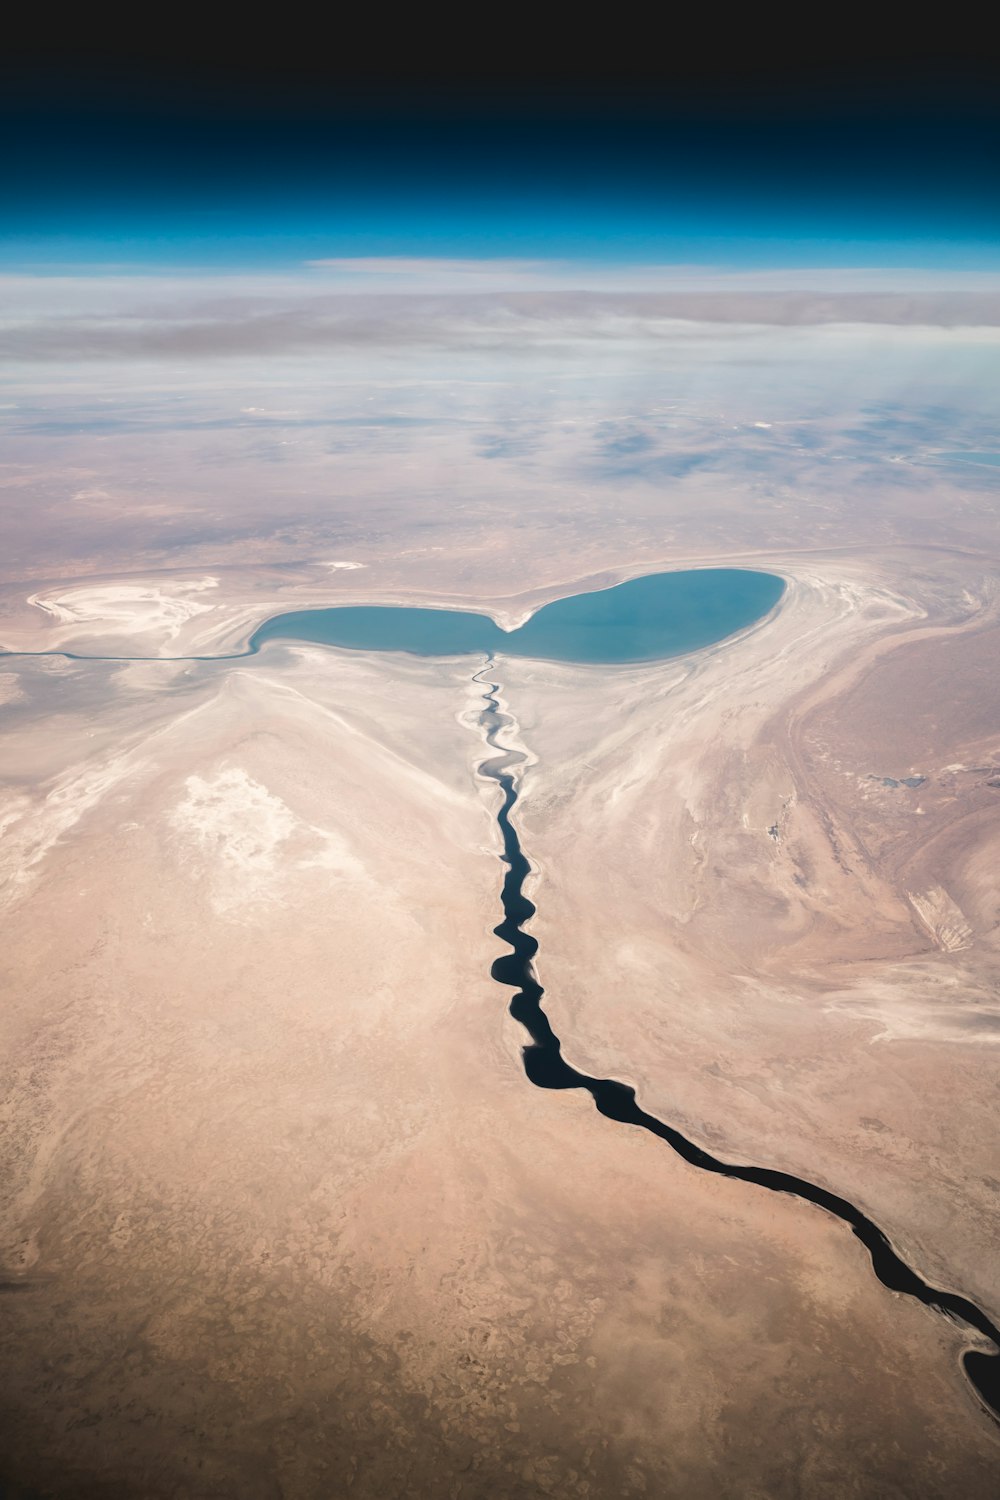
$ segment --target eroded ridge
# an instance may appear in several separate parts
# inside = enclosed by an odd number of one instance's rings
[[[992,1417],[1000,1421],[1000,1331],[980,1308],[961,1295],[933,1288],[904,1262],[878,1226],[847,1200],[819,1186],[782,1171],[722,1161],[638,1106],[634,1089],[614,1080],[593,1078],[573,1068],[562,1056],[560,1039],[555,1034],[541,1004],[544,991],[534,971],[537,940],[524,928],[537,911],[522,889],[531,869],[510,816],[518,798],[515,769],[526,756],[499,743],[499,734],[513,722],[500,711],[498,682],[484,682],[485,674],[494,672],[491,658],[472,680],[487,687],[479,720],[487,745],[499,753],[481,762],[478,774],[500,786],[503,801],[495,817],[502,836],[505,871],[501,894],[504,919],[493,931],[512,951],[495,959],[490,973],[497,982],[515,991],[508,1010],[532,1039],[521,1051],[525,1073],[532,1084],[545,1089],[583,1089],[590,1094],[598,1111],[611,1120],[641,1128],[665,1142],[690,1165],[718,1175],[798,1197],[848,1224],[868,1251],[876,1276],[889,1290],[916,1299],[982,1336],[995,1350],[969,1349],[963,1356],[964,1372]]]

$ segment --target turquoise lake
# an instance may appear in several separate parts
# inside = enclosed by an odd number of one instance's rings
[[[635,663],[666,658],[714,644],[758,621],[776,605],[784,591],[784,581],[774,575],[753,570],[701,569],[640,577],[608,589],[576,595],[546,604],[515,632],[502,631],[486,614],[446,609],[375,606],[351,606],[287,613],[274,617],[257,630],[249,643],[252,651],[272,640],[294,640],[359,650],[404,652],[423,656],[500,655],[589,664]]]

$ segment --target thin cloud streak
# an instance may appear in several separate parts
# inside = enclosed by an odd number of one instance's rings
[[[0,326],[0,356],[13,363],[265,356],[376,349],[544,351],[581,344],[619,345],[752,336],[762,330],[856,326],[975,331],[985,339],[1000,327],[1000,288],[995,284],[962,289],[886,290],[771,289],[758,283],[702,289],[656,291],[572,290],[552,287],[502,291],[454,291],[455,272],[448,271],[448,290],[415,292],[326,290],[310,275],[274,278],[60,278],[0,277],[0,295],[12,313]]]
[[[349,275],[398,276],[420,275],[441,276],[511,276],[536,275],[546,271],[546,262],[523,259],[451,258],[427,257],[332,257],[308,260],[304,264],[308,267],[329,270]]]
[[[869,266],[737,269],[720,265],[653,263],[614,263],[579,260],[508,258],[380,257],[335,257],[306,260],[304,266],[337,282],[337,290],[369,290],[374,282],[394,291],[451,290],[464,293],[473,282],[497,291],[522,289],[609,292],[661,292],[680,291],[781,292],[804,291],[826,294],[877,292],[979,292],[1000,294],[1000,274],[986,272]]]

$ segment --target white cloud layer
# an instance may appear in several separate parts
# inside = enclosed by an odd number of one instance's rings
[[[18,363],[300,355],[362,349],[497,350],[550,349],[588,340],[608,344],[729,336],[739,329],[857,325],[992,330],[1000,328],[1000,277],[869,270],[736,272],[704,267],[590,267],[549,262],[374,258],[324,261],[296,271],[268,274],[0,276],[0,357]]]

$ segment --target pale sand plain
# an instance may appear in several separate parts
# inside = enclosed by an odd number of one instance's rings
[[[473,663],[272,647],[249,661],[110,664],[21,657],[5,661],[6,1088],[6,1473],[13,1494],[324,1496],[983,1496],[994,1493],[1000,1441],[959,1370],[963,1331],[879,1286],[859,1242],[817,1209],[691,1170],[658,1143],[599,1118],[583,1096],[539,1093],[524,1080],[506,993],[490,980],[500,869],[491,790],[474,776],[482,751]],[[645,1107],[717,1152],[820,1180],[865,1208],[924,1276],[998,1311],[990,1124],[997,1082],[995,857],[1000,749],[991,667],[996,621],[988,558],[890,547],[880,554],[755,555],[791,580],[777,616],[719,649],[647,668],[587,669],[500,659],[496,675],[529,757],[517,812],[533,881],[547,1007],[572,1063],[634,1083]],[[41,609],[10,589],[1,636],[7,649],[172,656],[238,651],[266,613],[347,598],[401,603],[422,588],[320,568],[202,572],[39,585]],[[482,576],[429,597],[459,606],[481,597],[505,624],[576,583],[547,564],[524,596],[491,598]],[[639,558],[616,576],[689,562],[753,562],[719,553]]]

